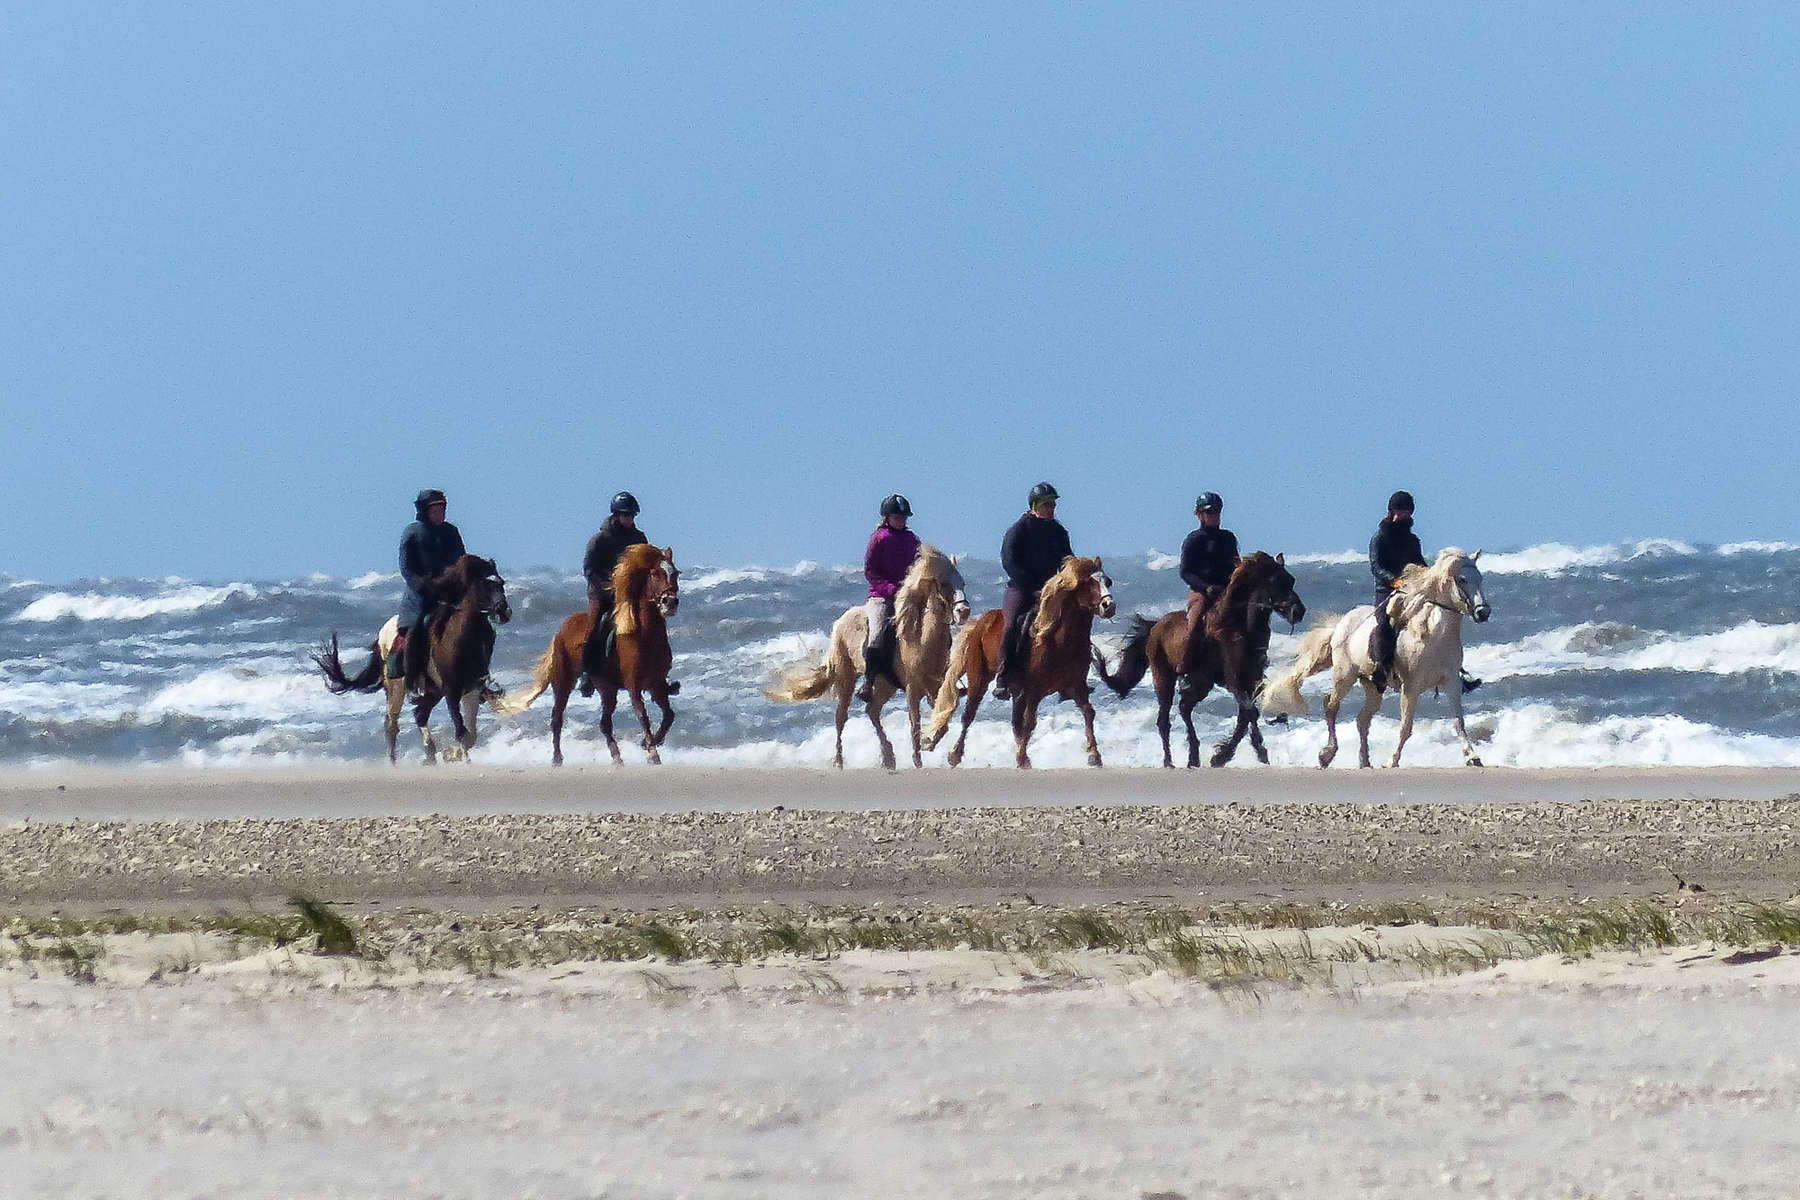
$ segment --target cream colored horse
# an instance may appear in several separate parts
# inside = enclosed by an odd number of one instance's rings
[[[966,620],[969,614],[964,582],[953,558],[926,543],[921,550],[894,600],[895,667],[904,683],[910,724],[913,766],[921,767],[921,704],[937,691],[948,659],[954,625]],[[836,744],[833,765],[843,767],[843,733],[856,687],[863,673],[867,618],[861,605],[846,611],[833,625],[824,662],[810,669],[797,668],[782,672],[764,694],[780,704],[815,700],[833,691],[836,697]],[[876,681],[866,710],[880,744],[883,768],[896,769],[895,751],[881,723],[881,710],[898,689],[885,677]]]
[[[1412,729],[1419,698],[1428,690],[1441,688],[1448,701],[1453,725],[1468,766],[1482,765],[1465,730],[1462,702],[1462,617],[1485,623],[1492,612],[1483,595],[1478,551],[1471,555],[1446,547],[1431,567],[1407,566],[1388,605],[1397,637],[1392,677],[1400,692],[1401,720],[1397,743],[1388,766],[1397,766]],[[1319,766],[1328,767],[1338,750],[1336,722],[1341,701],[1359,680],[1364,687],[1364,701],[1357,717],[1361,768],[1371,766],[1368,737],[1371,720],[1381,706],[1383,694],[1369,682],[1374,671],[1373,638],[1375,627],[1373,606],[1361,606],[1332,623],[1327,619],[1302,641],[1293,667],[1266,683],[1262,693],[1263,711],[1304,713],[1307,705],[1298,688],[1305,679],[1329,668],[1332,676],[1324,704],[1329,739],[1319,755]]]

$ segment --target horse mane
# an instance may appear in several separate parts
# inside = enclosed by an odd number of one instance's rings
[[[1249,594],[1273,576],[1276,570],[1284,569],[1274,558],[1262,550],[1240,558],[1219,601],[1211,606],[1206,615],[1207,632],[1216,638],[1231,632],[1225,625],[1226,619],[1246,609]]]
[[[424,582],[421,593],[435,604],[452,607],[461,602],[470,589],[481,579],[495,571],[494,562],[466,553]]]
[[[1459,548],[1447,547],[1440,550],[1434,563],[1428,567],[1412,564],[1405,565],[1395,584],[1395,591],[1453,608],[1457,601],[1455,579],[1469,556]]]
[[[1068,602],[1077,588],[1092,576],[1098,565],[1096,560],[1071,555],[1065,558],[1058,571],[1041,589],[1037,616],[1031,628],[1031,635],[1034,639],[1042,637],[1060,621]]]
[[[930,601],[939,594],[938,588],[949,576],[951,565],[950,559],[934,546],[921,542],[918,553],[895,597],[895,615],[897,627],[906,634],[916,634]]]
[[[614,567],[612,581],[615,600],[614,615],[616,636],[635,635],[638,631],[637,606],[642,597],[646,580],[663,559],[664,551],[653,544],[641,543],[628,547]]]

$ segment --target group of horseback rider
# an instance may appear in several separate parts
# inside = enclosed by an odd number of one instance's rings
[[[415,497],[416,520],[403,531],[399,552],[400,571],[405,587],[398,616],[400,631],[387,667],[389,678],[405,677],[409,691],[417,688],[425,661],[426,631],[436,606],[427,586],[430,578],[456,562],[466,552],[458,529],[445,519],[447,502],[443,491],[425,488]],[[595,691],[592,679],[612,651],[614,612],[613,571],[622,555],[633,545],[646,544],[649,538],[635,524],[641,505],[630,492],[621,491],[612,498],[609,515],[588,543],[583,561],[592,630],[584,651],[581,693],[587,697]],[[679,686],[671,681],[671,693]]]
[[[1072,553],[1068,531],[1056,518],[1058,491],[1042,481],[1029,490],[1027,511],[1005,532],[1000,558],[1007,582],[1002,606],[1004,630],[994,694],[1002,700],[1010,695],[1009,669],[1024,627],[1044,586]],[[406,588],[399,614],[401,633],[387,667],[390,678],[404,674],[409,688],[416,686],[425,661],[425,632],[435,606],[426,583],[465,553],[459,530],[445,519],[446,497],[438,489],[425,489],[415,499],[416,520],[403,531],[398,561]],[[894,599],[920,550],[920,538],[907,527],[913,510],[906,496],[894,493],[880,501],[880,522],[865,547],[866,604],[865,677],[856,696],[867,704],[875,681],[884,675],[895,681],[892,633]],[[614,495],[609,515],[587,545],[583,562],[592,628],[583,659],[582,695],[592,695],[592,680],[610,652],[614,600],[611,574],[628,547],[649,541],[635,523],[641,507],[631,492]],[[1198,525],[1183,541],[1179,572],[1188,588],[1188,663],[1202,639],[1196,636],[1209,608],[1223,592],[1240,557],[1237,538],[1221,525],[1223,500],[1216,492],[1206,491],[1195,502]],[[1385,689],[1397,638],[1386,606],[1406,565],[1427,565],[1419,538],[1413,531],[1414,498],[1405,490],[1394,492],[1369,548],[1369,563],[1375,582],[1375,688]],[[1473,690],[1481,682],[1464,676],[1464,691]]]

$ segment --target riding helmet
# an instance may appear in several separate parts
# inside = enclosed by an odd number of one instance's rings
[[[437,503],[446,503],[445,494],[440,490],[432,488],[419,490],[415,498],[415,509],[421,520],[430,506]]]
[[[637,515],[640,511],[640,506],[637,500],[630,492],[622,491],[613,496],[610,506],[611,513],[617,515]]]
[[[1056,489],[1048,482],[1040,482],[1031,489],[1028,498],[1028,506],[1034,508],[1042,503],[1059,500],[1059,495]]]
[[[1388,512],[1413,512],[1415,508],[1414,499],[1410,492],[1403,490],[1398,490],[1391,495],[1388,502]]]
[[[1196,513],[1205,512],[1217,512],[1222,511],[1223,500],[1217,493],[1210,491],[1202,492],[1197,498],[1195,508]]]
[[[902,515],[910,518],[913,514],[909,501],[904,495],[896,493],[888,496],[881,502],[880,513],[883,518],[893,515]]]

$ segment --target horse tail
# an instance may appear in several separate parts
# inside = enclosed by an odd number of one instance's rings
[[[926,750],[934,749],[944,736],[957,706],[959,698],[958,681],[966,673],[970,647],[979,637],[977,630],[979,622],[971,621],[963,626],[953,639],[949,657],[930,717],[921,733],[921,747]]]
[[[354,677],[348,676],[341,662],[337,636],[334,630],[329,638],[310,657],[324,675],[328,690],[336,696],[351,692],[367,693],[379,690],[384,686],[385,665],[379,650],[379,643],[372,643],[370,647],[372,654],[369,663]]]
[[[781,672],[770,686],[764,688],[763,693],[770,700],[779,703],[794,703],[815,700],[825,695],[832,685],[834,674],[832,659],[828,656],[825,661],[810,669],[792,669]]]
[[[558,638],[553,636],[550,644],[534,664],[532,677],[529,687],[522,693],[507,694],[489,701],[490,706],[497,714],[510,717],[524,712],[550,685],[560,647]]]
[[[1156,622],[1139,614],[1134,616],[1128,640],[1121,654],[1117,674],[1109,673],[1103,655],[1097,646],[1092,649],[1092,657],[1101,678],[1116,695],[1124,697],[1141,681],[1149,666],[1148,644]]]
[[[1264,683],[1258,698],[1259,707],[1268,712],[1302,714],[1307,711],[1307,702],[1298,689],[1305,679],[1328,668],[1332,661],[1332,643],[1338,619],[1330,616],[1321,619],[1319,624],[1302,639],[1294,661],[1290,668]]]

